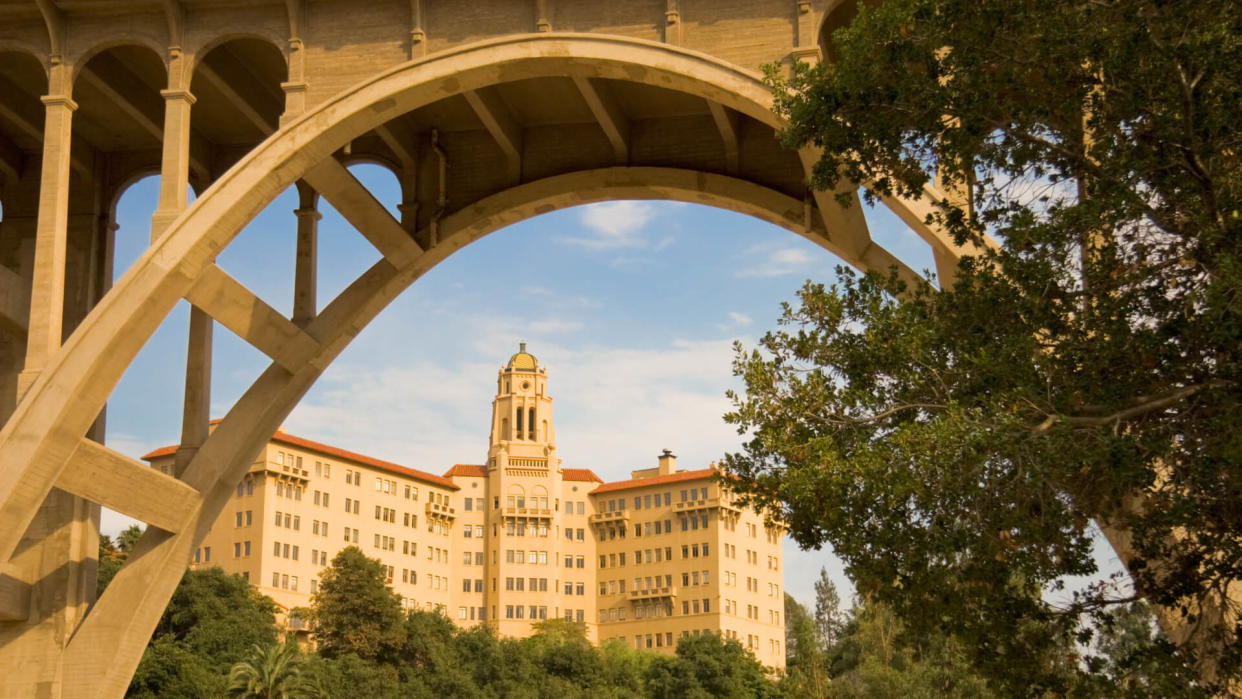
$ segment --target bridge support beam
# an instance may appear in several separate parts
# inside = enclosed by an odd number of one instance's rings
[[[317,210],[318,194],[310,187],[300,180],[297,184],[299,196],[299,208],[293,212],[297,218],[297,233],[294,288],[294,300],[292,320],[295,325],[304,328],[313,320],[317,312],[317,241],[318,223],[322,216]]]
[[[70,148],[72,129],[72,115],[77,106],[67,94],[53,94],[43,98],[46,108],[42,164],[32,287],[31,291],[25,366],[18,383],[19,399],[36,379],[53,353],[61,346],[62,334],[70,175]],[[68,82],[65,75],[60,81]],[[62,66],[60,72],[68,72]]]
[[[72,148],[74,102],[70,95],[69,66],[55,63],[51,71],[48,94],[42,98],[45,108],[42,155],[30,270],[30,291],[23,368],[16,378],[15,396],[19,401],[37,381],[67,334],[85,315],[106,288],[104,267],[110,258],[110,244],[101,214],[102,182],[94,171],[79,171],[72,200],[70,188],[76,166]],[[64,671],[61,661],[65,649],[96,595],[99,505],[53,487],[47,494],[23,533],[11,558],[0,572],[0,649],[0,671],[4,687],[19,693],[5,696],[60,697]],[[0,412],[7,415],[11,406],[4,405]],[[103,429],[101,419],[94,431]]]

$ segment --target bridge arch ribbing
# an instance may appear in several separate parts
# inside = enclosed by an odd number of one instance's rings
[[[542,34],[479,42],[389,69],[296,119],[248,153],[175,220],[92,311],[50,361],[0,432],[0,450],[8,462],[0,475],[0,561],[8,560],[43,498],[64,479],[67,465],[125,369],[180,299],[222,290],[214,261],[244,226],[284,189],[335,161],[332,154],[352,140],[395,118],[448,97],[525,79],[551,77],[615,80],[681,92],[733,110],[774,129],[781,125],[759,75],[707,55],[651,42],[609,36]],[[200,447],[178,483],[197,493],[176,521],[148,529],[132,558],[81,625],[61,661],[67,672],[65,696],[120,696],[195,544],[203,537],[253,457],[309,387],[357,333],[404,289],[457,249],[500,228],[553,209],[611,199],[674,199],[727,208],[761,218],[804,235],[860,267],[902,265],[875,245],[860,250],[843,245],[811,215],[808,203],[754,182],[724,174],[675,168],[613,166],[585,169],[521,183],[450,212],[439,222],[438,240],[423,251],[413,241],[391,241],[382,258],[301,330],[278,324],[283,339],[272,363]],[[250,320],[264,333],[262,308],[255,306]]]

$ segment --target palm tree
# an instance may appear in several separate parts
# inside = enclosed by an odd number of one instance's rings
[[[285,642],[264,647],[253,645],[249,656],[233,665],[229,674],[229,691],[234,696],[246,698],[269,699],[301,699],[320,695],[315,689],[313,678],[303,672],[304,661],[296,641],[286,640]]]

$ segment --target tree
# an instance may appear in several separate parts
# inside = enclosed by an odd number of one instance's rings
[[[174,593],[154,632],[152,641],[144,653],[130,686],[129,696],[142,697],[217,697],[226,693],[228,673],[252,645],[268,646],[274,643],[277,636],[273,601],[255,591],[243,578],[213,568],[187,571]]]
[[[786,694],[791,696],[821,698],[827,696],[829,682],[827,657],[820,625],[807,609],[786,592],[785,596],[786,658],[786,673],[780,685]]]
[[[762,665],[734,639],[726,640],[716,633],[682,636],[678,641],[675,658],[662,655],[655,658],[648,667],[645,682],[648,696],[658,699],[756,698],[777,696],[776,687],[768,678]]]
[[[141,537],[143,530],[137,525],[131,525],[119,534],[115,543],[108,535],[100,534],[99,539],[96,599],[101,595],[127,559],[134,546]]]
[[[232,666],[228,678],[228,690],[234,696],[261,699],[299,699],[318,696],[319,692],[313,685],[311,676],[302,673],[304,660],[296,642],[287,638],[283,643],[264,646],[252,645],[250,654]]]
[[[990,699],[995,695],[989,688],[985,679],[977,674],[959,645],[939,634],[921,636],[910,632],[889,608],[881,604],[864,604],[853,609],[848,622],[844,623],[836,645],[830,649],[832,679],[828,686],[828,697],[891,697],[895,699],[932,698],[948,696],[979,699]]]
[[[1152,602],[1170,638],[1196,666],[1202,683],[1222,688],[1242,678],[1242,639],[1237,600],[1242,570],[1242,311],[1242,132],[1236,100],[1242,88],[1242,13],[1228,0],[1194,2],[1039,0],[888,0],[859,4],[853,23],[831,36],[834,59],[784,78],[771,72],[777,108],[789,120],[784,145],[823,148],[812,179],[847,203],[863,182],[869,197],[920,197],[934,184],[929,222],[977,250],[940,289],[900,283],[895,275],[843,273],[834,287],[808,283],[756,351],[739,353],[735,367],[746,387],[727,418],[749,437],[742,452],[723,461],[741,491],[783,523],[803,547],[831,543],[862,594],[889,605],[913,630],[954,634],[987,672],[1013,691],[1067,691],[1086,674],[1039,662],[1089,636],[1111,609],[1137,596]],[[1110,538],[1134,582],[1103,581],[1053,602],[1044,597],[1067,576],[1094,575],[1093,522]]]
[[[367,557],[358,547],[350,546],[341,550],[322,573],[318,589],[311,601],[318,652],[325,657],[332,658],[351,653],[365,660],[394,663],[399,656],[405,637],[400,599],[387,585],[385,570],[380,561]]]
[[[1153,613],[1145,602],[1137,601],[1111,610],[1101,623],[1093,648],[1094,654],[1088,656],[1088,662],[1093,663],[1109,684],[1128,697],[1164,697],[1187,693],[1185,688],[1189,682],[1186,668],[1172,661],[1168,640],[1158,630]]]
[[[814,584],[816,596],[814,611],[814,619],[825,645],[834,645],[844,625],[844,613],[841,607],[841,601],[835,585],[829,577],[825,568],[821,568],[819,579]]]

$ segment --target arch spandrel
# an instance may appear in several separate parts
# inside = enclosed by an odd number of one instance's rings
[[[353,139],[397,117],[443,98],[505,82],[543,76],[608,78],[684,92],[724,106],[774,128],[781,122],[770,110],[771,98],[758,75],[703,54],[648,42],[601,36],[544,34],[491,40],[392,68],[292,121],[247,154],[186,210],[116,284],[53,357],[0,433],[0,446],[8,466],[0,472],[0,561],[8,559],[42,499],[65,475],[66,465],[126,368],[176,303],[209,285],[213,293],[228,291],[213,260],[270,201]],[[558,175],[514,186],[448,213],[440,222],[440,243],[424,251],[380,260],[303,328],[288,329],[288,346],[236,404],[199,449],[180,480],[198,493],[198,504],[181,512],[173,533],[150,527],[137,552],[78,630],[63,662],[73,665],[81,696],[109,696],[121,693],[191,551],[205,533],[260,448],[322,372],[350,341],[405,288],[457,249],[499,228],[549,210],[610,199],[676,199],[726,208],[756,216],[804,235],[860,266],[879,266],[896,260],[873,244],[862,259],[849,254],[810,212],[809,203],[746,180],[715,173],[655,167],[607,167]]]

